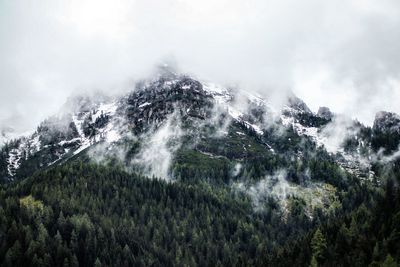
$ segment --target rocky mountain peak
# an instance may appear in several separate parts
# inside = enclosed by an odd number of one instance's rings
[[[163,121],[167,115],[177,111],[183,116],[189,116],[204,119],[207,115],[208,109],[213,105],[212,98],[203,88],[203,86],[200,82],[185,75],[174,75],[172,76],[160,76],[159,78],[148,83],[142,83],[126,98],[126,116],[133,129],[140,131],[155,123],[157,124]]]
[[[400,117],[398,114],[391,112],[381,111],[376,114],[374,122],[373,129],[376,131],[391,133],[400,134]]]
[[[328,107],[321,107],[318,109],[317,116],[323,118],[327,120],[331,120],[332,119],[334,115],[330,110]]]
[[[288,106],[296,111],[296,112],[301,113],[312,113],[312,112],[305,102],[293,94],[288,97]]]

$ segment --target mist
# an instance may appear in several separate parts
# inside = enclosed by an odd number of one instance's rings
[[[221,84],[234,85],[247,91],[269,96],[278,96],[291,90],[305,101],[314,112],[320,106],[327,106],[337,113],[344,113],[365,123],[371,125],[375,112],[381,109],[400,113],[400,54],[396,48],[400,38],[400,3],[395,0],[359,0],[324,2],[315,0],[301,1],[287,0],[283,1],[239,0],[203,1],[173,0],[127,1],[43,1],[39,3],[28,1],[6,1],[0,1],[0,128],[11,127],[20,133],[34,128],[45,118],[57,112],[69,96],[80,92],[101,90],[113,94],[133,89],[134,81],[150,74],[154,66],[162,62],[175,62],[180,71]]]
[[[149,177],[158,177],[166,180],[170,180],[170,169],[174,153],[179,149],[180,145],[179,140],[183,134],[179,121],[179,117],[177,114],[173,113],[162,126],[155,131],[153,135],[150,136],[148,141],[131,162],[133,164],[137,164],[142,167],[142,171]]]

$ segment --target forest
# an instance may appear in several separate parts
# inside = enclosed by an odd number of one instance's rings
[[[301,200],[292,199],[288,216],[284,216],[272,198],[261,212],[255,212],[248,197],[236,194],[228,187],[197,181],[169,183],[155,178],[151,179],[127,172],[120,166],[100,165],[77,160],[66,164],[38,172],[18,183],[2,185],[0,192],[0,257],[2,266],[306,266],[396,266],[400,255],[400,196],[398,186],[398,176],[389,174],[384,185],[378,188],[367,184],[354,181],[347,192],[340,195],[342,207],[331,214],[325,214],[320,210],[314,210],[312,221],[304,212]]]

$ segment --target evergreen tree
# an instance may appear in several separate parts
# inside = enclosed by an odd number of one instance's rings
[[[94,264],[94,267],[101,267],[102,265],[99,259],[100,258],[96,258],[96,260]]]
[[[327,244],[326,240],[321,231],[319,227],[315,232],[311,241],[312,257],[312,259],[315,259],[318,263],[322,263],[325,257],[325,253],[327,248]]]
[[[390,254],[388,254],[385,260],[382,265],[382,267],[395,267],[399,266],[397,264],[393,258]]]

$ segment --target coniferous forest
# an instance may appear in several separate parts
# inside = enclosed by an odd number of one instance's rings
[[[19,183],[2,186],[0,193],[0,230],[1,236],[0,258],[3,266],[222,266],[396,266],[400,247],[400,196],[397,185],[399,176],[389,178],[380,188],[373,188],[355,182],[341,200],[343,207],[330,215],[320,215],[315,210],[315,216],[320,216],[319,220],[310,220],[299,207],[302,203],[293,202],[290,212],[284,222],[273,201],[265,206],[263,212],[255,213],[248,199],[236,195],[226,188],[201,182],[182,183],[169,183],[156,179],[150,179],[128,173],[119,167],[104,166],[77,161],[37,173]]]

